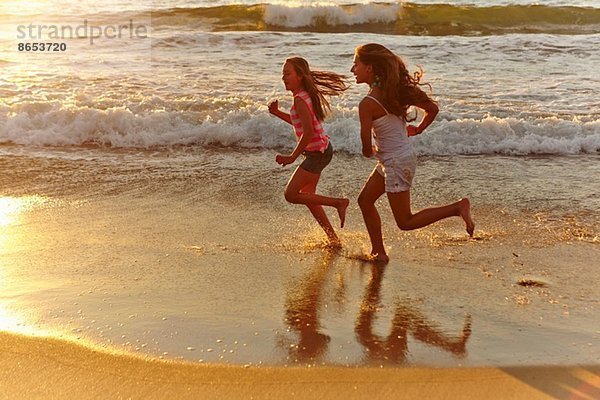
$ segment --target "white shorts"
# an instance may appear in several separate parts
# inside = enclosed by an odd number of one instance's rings
[[[410,190],[415,173],[416,167],[416,155],[412,152],[408,153],[408,154],[397,156],[385,161],[378,161],[376,168],[377,172],[383,176],[385,180],[385,191],[393,193],[406,191]]]

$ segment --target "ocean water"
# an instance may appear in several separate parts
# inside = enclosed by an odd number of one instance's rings
[[[31,327],[36,333],[52,329],[99,343],[156,355],[219,362],[284,364],[297,361],[354,364],[372,363],[466,365],[591,362],[597,360],[598,290],[593,284],[600,235],[600,96],[600,1],[418,1],[412,2],[318,1],[42,1],[3,1],[0,5],[0,211],[0,257],[3,288],[0,294],[0,329]],[[355,46],[369,42],[382,43],[403,57],[411,70],[421,65],[442,112],[427,131],[413,140],[419,159],[412,206],[417,209],[470,196],[479,234],[468,242],[459,223],[450,221],[413,233],[398,232],[382,200],[386,240],[393,260],[384,273],[359,261],[368,242],[355,199],[373,164],[361,157],[357,105],[368,88],[354,84],[348,92],[332,101],[332,114],[324,124],[337,152],[320,185],[325,194],[343,194],[353,199],[341,257],[332,257],[322,246],[322,236],[303,208],[286,204],[281,193],[292,170],[274,163],[274,154],[294,147],[292,130],[267,112],[267,103],[277,98],[284,109],[292,104],[280,80],[282,62],[291,55],[305,56],[314,68],[349,74]],[[66,51],[19,51],[19,43],[65,43]],[[393,332],[413,332],[409,350],[382,334],[388,327]],[[429,340],[408,328],[415,325],[428,327]],[[525,289],[516,282],[532,278],[542,285]],[[438,289],[428,283],[440,273],[446,282]],[[513,343],[514,333],[522,331],[523,340]],[[269,293],[257,296],[264,284]],[[451,356],[439,360],[439,351]]]
[[[215,145],[272,149],[291,146],[288,130],[266,112],[266,104],[271,98],[281,97],[285,107],[290,101],[279,80],[282,61],[293,53],[306,57],[316,69],[327,69],[349,74],[354,48],[364,42],[380,42],[403,56],[412,69],[421,64],[442,112],[427,134],[414,140],[417,149],[423,155],[482,154],[526,155],[531,154],[596,154],[600,145],[598,134],[598,73],[600,34],[600,2],[553,2],[549,5],[529,5],[524,2],[479,3],[474,7],[462,1],[441,5],[427,3],[306,3],[294,7],[283,1],[265,4],[190,1],[186,2],[77,2],[56,13],[54,2],[39,1],[25,7],[3,2],[3,20],[0,142],[31,146],[78,146],[91,144],[109,147],[141,148],[182,145]],[[333,100],[334,115],[326,122],[337,149],[357,154],[359,150],[355,107],[366,89],[355,85],[345,96]],[[55,35],[66,39],[43,39],[68,44],[65,52],[17,52],[19,31],[29,37],[51,37],[55,25]],[[129,36],[126,29],[120,39],[98,38],[90,45],[91,32],[81,28],[85,22],[104,29],[130,23],[144,28],[146,38]],[[86,37],[70,39],[70,30],[61,30],[65,25]]]

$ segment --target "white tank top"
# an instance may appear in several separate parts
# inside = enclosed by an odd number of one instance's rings
[[[367,95],[366,97],[371,99],[381,106],[387,114],[372,121],[372,132],[375,143],[376,151],[375,157],[383,162],[396,157],[405,155],[413,152],[412,145],[408,137],[406,123],[403,118],[388,112],[386,108],[374,97]]]

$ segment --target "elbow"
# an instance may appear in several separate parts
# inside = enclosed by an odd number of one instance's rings
[[[427,111],[432,117],[433,118],[435,118],[439,112],[439,108],[437,104],[432,102],[430,106]]]
[[[367,158],[370,158],[373,154],[371,149],[363,149],[362,152],[363,156]]]

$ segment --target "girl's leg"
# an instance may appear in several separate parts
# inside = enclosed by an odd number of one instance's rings
[[[387,262],[389,260],[384,247],[382,235],[381,219],[375,206],[375,202],[385,191],[385,181],[383,176],[374,169],[361,191],[358,198],[358,201],[369,236],[371,242],[372,248],[371,254],[379,261]]]
[[[313,192],[306,192],[302,189],[312,184],[316,187],[320,174],[311,173],[298,166],[290,179],[285,190],[284,196],[287,201],[294,204],[315,205],[319,205],[330,206],[336,208],[340,219],[341,227],[344,226],[346,211],[349,204],[349,199],[343,198],[336,198],[318,195]]]
[[[470,201],[466,198],[446,206],[430,208],[422,210],[413,215],[410,208],[410,191],[394,193],[387,193],[389,202],[398,227],[403,230],[414,230],[434,223],[440,220],[453,216],[460,216],[464,221],[466,225],[466,229],[470,236],[473,236],[474,226],[470,213]]]
[[[330,222],[322,206],[317,204],[306,204],[307,208],[308,208],[315,219],[324,230],[329,240],[330,245],[338,247],[341,246],[341,242]],[[303,188],[301,190],[302,193],[310,193],[315,194],[318,182],[318,178],[313,182],[309,183]]]

